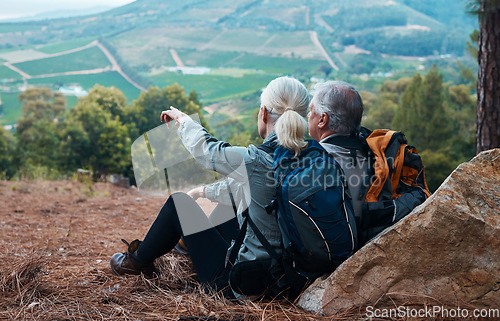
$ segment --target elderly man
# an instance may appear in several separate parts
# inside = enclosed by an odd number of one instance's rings
[[[352,198],[355,215],[359,224],[362,213],[362,207],[367,189],[370,185],[369,164],[367,156],[368,146],[363,145],[359,139],[359,145],[348,148],[340,147],[338,142],[343,140],[349,142],[356,141],[348,138],[359,134],[361,120],[363,112],[363,104],[360,95],[350,84],[339,81],[329,81],[315,86],[312,100],[310,104],[309,121],[309,135],[318,141],[333,156],[343,169],[347,180],[350,194]]]

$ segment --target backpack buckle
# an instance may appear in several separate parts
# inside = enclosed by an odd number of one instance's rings
[[[267,214],[271,215],[272,213],[278,209],[278,204],[276,200],[273,200],[272,202],[265,206],[265,211],[266,209]]]

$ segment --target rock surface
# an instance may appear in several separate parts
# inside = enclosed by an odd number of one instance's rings
[[[331,275],[325,279],[319,279],[305,291],[298,301],[298,305],[305,310],[326,315],[334,315],[350,309],[370,306],[393,307],[397,304],[435,304],[452,306],[484,308],[500,308],[500,148],[479,154],[469,162],[461,164],[429,199],[405,218],[378,236],[345,262]]]

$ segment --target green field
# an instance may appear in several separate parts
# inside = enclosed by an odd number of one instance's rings
[[[275,78],[275,75],[259,73],[253,74],[246,74],[241,77],[236,77],[216,75],[185,75],[168,72],[151,78],[160,87],[168,86],[177,83],[185,88],[186,94],[192,90],[196,90],[202,102],[207,103],[220,100],[229,99],[233,97],[240,96],[261,89],[267,85],[269,81]]]
[[[224,32],[224,35],[216,39],[212,42],[208,48],[213,49],[231,51],[246,51],[252,52],[257,48],[263,45],[274,34],[264,31],[249,30],[242,29],[240,30],[229,30]]]
[[[21,105],[18,99],[18,93],[1,93],[0,95],[3,105],[3,114],[0,118],[0,124],[4,125],[8,125],[17,123],[17,121],[22,115]]]
[[[392,78],[397,75],[397,77],[402,77],[406,75],[411,76],[420,70],[421,71],[425,68],[426,62],[407,58],[405,59],[393,57],[383,57],[379,55],[369,54],[361,54],[357,55],[338,53],[335,55],[346,64],[346,73],[351,77],[358,75],[364,74],[365,76],[369,75],[370,80],[364,81],[364,85],[374,81],[380,83],[387,77]]]
[[[34,85],[49,85],[56,84],[59,86],[63,86],[73,84],[77,84],[81,86],[86,90],[91,89],[96,83],[105,87],[114,86],[122,91],[130,102],[136,99],[140,93],[140,90],[128,83],[119,73],[112,71],[100,73],[101,74],[79,75],[61,76],[46,78],[32,79],[28,80],[28,83]]]
[[[181,29],[177,28],[170,28],[168,29],[162,28],[156,29],[148,29],[134,30],[122,34],[109,40],[112,44],[118,48],[132,48],[143,47],[143,49],[153,50],[156,48],[166,47],[175,48],[197,48],[209,42],[222,32],[219,30],[214,30],[185,28]]]
[[[279,8],[280,12],[280,22],[281,22],[287,25],[305,26],[306,10],[295,8],[292,7],[288,8],[282,6]],[[258,18],[265,17],[271,19],[276,19],[276,11],[271,8],[267,7],[262,7],[253,10],[248,16]]]
[[[116,72],[107,72],[102,74],[90,75],[82,75],[64,76],[48,78],[32,79],[28,80],[29,85],[45,86],[50,88],[55,91],[60,86],[64,85],[77,84],[81,86],[86,90],[91,89],[96,83],[106,87],[114,86],[120,89],[125,95],[130,103],[137,98],[140,93],[138,89],[134,87]],[[0,124],[4,125],[16,123],[18,119],[22,116],[21,105],[18,99],[18,93],[12,94],[1,93],[0,96],[3,103],[3,115],[0,119]],[[66,96],[68,109],[76,105],[77,103],[77,97],[73,96]]]
[[[309,32],[305,31],[299,31],[295,32],[277,32],[275,37],[271,41],[269,44],[269,47],[278,48],[299,48],[307,45],[311,46],[312,45],[310,37]]]
[[[212,68],[217,68],[222,67],[229,61],[239,56],[239,53],[235,52],[219,51],[209,50],[199,51],[192,49],[178,49],[177,52],[180,58],[186,66],[202,66]]]
[[[73,49],[84,46],[95,40],[95,38],[81,38],[83,39],[78,39],[64,42],[55,44],[51,44],[38,48],[37,49],[37,50],[48,54],[52,54],[61,52]]]
[[[118,53],[122,60],[126,62],[129,66],[133,67],[137,67],[139,70],[143,70],[151,68],[155,68],[163,66],[175,66],[176,64],[167,48],[162,47],[148,52],[143,48],[134,48],[118,49]],[[147,59],[143,58],[147,56]]]
[[[206,20],[210,20],[214,21],[224,16],[227,12],[224,8],[220,8],[210,9],[201,7],[199,8],[193,8],[186,11],[178,15],[174,18],[178,21],[187,20],[192,20],[194,16],[196,19],[201,21]]]
[[[235,68],[261,70],[271,73],[290,74],[298,70],[317,71],[321,65],[327,64],[326,60],[316,59],[305,59],[281,57],[273,57],[248,53],[244,53],[207,50],[203,51],[198,51],[191,49],[178,49],[177,53],[186,66],[205,66],[211,68]]]
[[[195,46],[209,42],[216,37],[221,34],[222,31],[218,30],[209,30],[205,29],[201,30],[200,29],[184,28],[183,29],[173,28],[175,29],[165,30],[162,33],[163,36],[179,42],[183,42],[187,41]]]
[[[146,30],[134,30],[108,40],[117,50],[121,58],[131,66],[136,66],[147,65],[156,67],[163,66],[176,66],[169,51],[170,48],[181,49],[200,49],[213,38],[218,35],[221,31],[186,29],[171,29],[167,30],[163,29],[150,29]]]
[[[197,50],[201,53],[206,52],[211,55],[214,51],[231,53],[242,52],[272,55],[289,55],[292,51],[297,56],[319,58],[320,54],[310,39],[309,33],[304,31],[294,32],[272,32],[248,29],[230,30],[178,29],[173,28],[168,30],[157,29],[141,30],[133,30],[110,40],[111,44],[116,47],[124,59],[133,65],[139,65],[144,58],[143,52],[148,54],[148,62],[157,62],[150,55],[156,56],[158,51],[168,55],[168,48]]]
[[[317,71],[321,65],[329,64],[323,60],[290,58],[280,57],[273,57],[248,54],[244,54],[241,57],[225,65],[225,67],[238,68],[263,70],[270,73],[291,74],[300,71]]]
[[[3,116],[0,116],[0,125],[9,125],[17,123],[18,119],[22,117],[22,106],[18,99],[19,93],[12,94],[8,94],[2,93],[0,97],[3,103]],[[66,96],[67,104],[67,108],[68,110],[72,107],[76,106],[78,98],[74,96]]]
[[[58,73],[73,71],[88,70],[90,69],[103,68],[110,65],[109,61],[102,51],[97,47],[93,47],[73,53],[59,56],[23,62],[14,65],[30,75],[38,75]]]
[[[0,23],[0,33],[6,33],[21,32],[40,29],[41,25],[31,22],[26,22],[22,23]]]
[[[0,66],[0,80],[5,79],[22,79],[22,76],[16,72],[5,66],[1,65]]]

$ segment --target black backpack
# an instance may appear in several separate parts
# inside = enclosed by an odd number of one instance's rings
[[[431,194],[426,184],[424,166],[420,156],[415,147],[408,145],[405,135],[401,132],[384,129],[379,129],[372,131],[362,127],[360,132],[350,136],[335,136],[328,138],[325,142],[349,149],[355,160],[357,153],[361,153],[369,160],[369,188],[365,196],[361,220],[357,220],[359,246],[363,245],[382,231],[400,220],[407,215],[417,206],[423,203]]]
[[[239,263],[232,267],[229,277],[229,283],[234,290],[244,295],[261,295],[266,293],[272,296],[284,295],[291,299],[296,298],[307,284],[324,274],[333,272],[337,266],[354,253],[357,246],[356,222],[342,169],[332,156],[316,141],[310,140],[306,149],[297,157],[290,151],[284,148],[278,148],[274,153],[274,161],[273,170],[276,188],[276,199],[266,208],[269,214],[276,210],[278,223],[282,236],[282,253],[278,254],[271,246],[247,214],[240,233],[245,233],[248,224],[271,257],[266,260]],[[233,248],[240,248],[243,237],[238,237]],[[234,262],[237,253],[231,253],[229,262]]]

